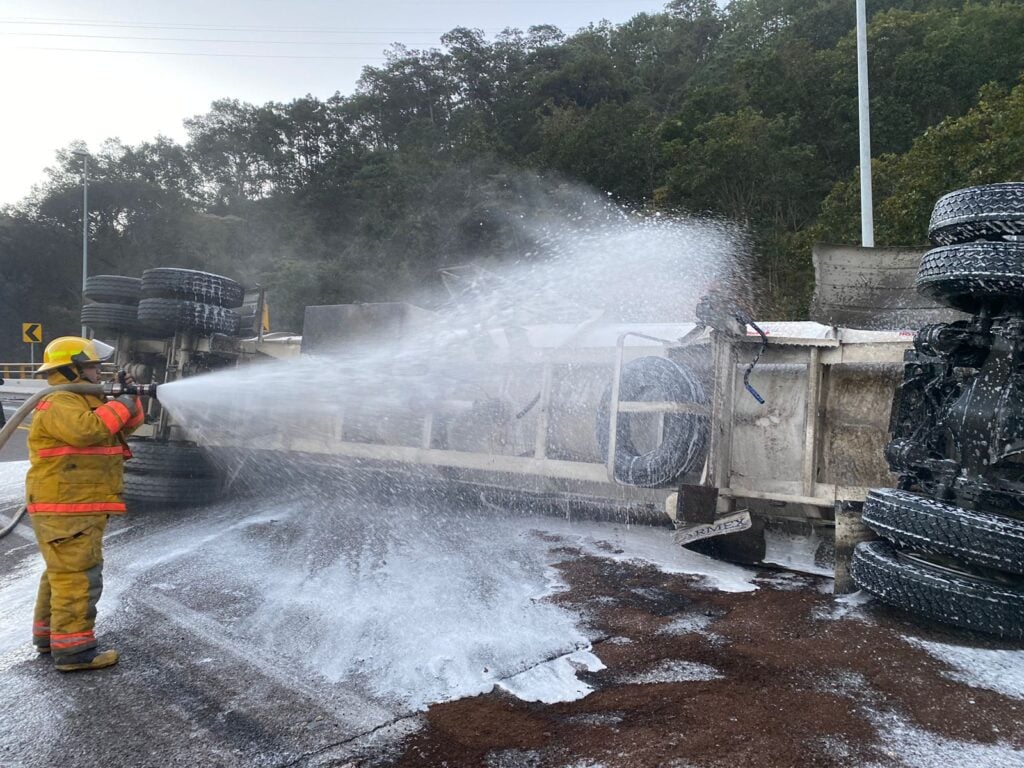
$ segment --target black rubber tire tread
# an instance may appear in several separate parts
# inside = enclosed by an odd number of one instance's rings
[[[990,512],[967,510],[955,505],[897,489],[873,489],[868,493],[862,512],[862,521],[882,536],[909,549],[949,555],[963,561],[1014,574],[1024,575],[1024,521]]]
[[[140,474],[149,474],[184,477],[215,477],[218,471],[209,461],[201,449],[193,443],[178,441],[167,442],[144,439],[129,439],[128,446],[134,456],[125,463],[125,471]]]
[[[142,285],[141,279],[132,277],[111,275],[94,275],[86,279],[83,295],[87,298],[97,302],[136,305],[141,297]]]
[[[138,320],[147,330],[160,334],[172,334],[176,331],[195,331],[206,334],[219,333],[236,336],[239,329],[239,316],[232,310],[209,304],[181,299],[146,298],[141,300],[138,307]]]
[[[916,562],[909,562],[899,558],[893,545],[883,540],[859,543],[854,551],[850,574],[859,586],[885,602],[907,611],[947,624],[1016,640],[1024,639],[1024,591],[978,578],[956,575]]]
[[[631,413],[619,413],[617,425],[615,468],[616,480],[626,484],[644,487],[663,486],[693,468],[696,463],[704,458],[708,427],[706,418],[698,415],[673,413],[664,415],[663,442],[650,452],[640,453],[632,444],[629,425]],[[705,404],[707,400],[701,383],[686,366],[664,357],[651,356],[634,359],[622,367],[619,396],[621,401],[683,402]],[[609,442],[609,425],[611,390],[610,384],[603,395],[596,422],[596,436],[603,460],[607,455]]]
[[[929,238],[936,246],[980,240],[1000,240],[1008,236],[1024,236],[1024,182],[1005,183],[985,185],[957,190],[941,197],[934,206],[929,225]]]
[[[125,473],[123,495],[127,504],[171,506],[200,505],[214,501],[219,495],[221,486],[219,478],[205,477],[193,478],[129,473]]]
[[[144,271],[142,278],[142,292],[146,297],[157,298],[181,298],[222,307],[235,308],[242,306],[244,298],[244,287],[232,279],[220,275],[194,270],[175,268],[156,268]]]
[[[976,313],[984,307],[997,311],[1024,307],[1024,243],[975,242],[968,244],[947,245],[928,251],[923,258],[916,279],[917,291],[947,306],[970,313]]]
[[[80,315],[82,324],[94,329],[125,331],[131,333],[139,330],[138,311],[135,305],[119,303],[94,303],[83,305]]]

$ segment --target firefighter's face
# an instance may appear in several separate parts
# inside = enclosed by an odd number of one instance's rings
[[[98,383],[100,379],[100,363],[90,363],[81,365],[81,374],[83,378],[92,383]]]

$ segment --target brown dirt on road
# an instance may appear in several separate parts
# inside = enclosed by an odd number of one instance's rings
[[[989,648],[1006,647],[982,638],[922,624],[873,604],[858,618],[833,618],[834,596],[821,591],[826,580],[765,572],[756,593],[710,592],[692,577],[666,574],[644,564],[622,563],[578,555],[559,566],[569,590],[551,599],[584,615],[599,638],[592,649],[608,669],[581,675],[596,691],[578,701],[553,705],[527,703],[500,692],[433,706],[425,715],[428,726],[411,736],[387,765],[408,768],[423,766],[579,766],[757,766],[763,768],[810,766],[902,765],[879,736],[878,712],[895,714],[914,727],[960,741],[1024,747],[1024,702],[949,679],[947,665],[902,639],[902,635]],[[679,670],[699,672],[686,680]]]

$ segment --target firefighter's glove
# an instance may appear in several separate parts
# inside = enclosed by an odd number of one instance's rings
[[[129,417],[134,418],[139,414],[139,404],[136,396],[125,394],[116,398],[116,402],[120,403],[128,409]]]

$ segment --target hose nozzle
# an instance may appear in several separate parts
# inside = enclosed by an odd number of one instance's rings
[[[138,384],[128,384],[116,381],[103,383],[103,388],[104,394],[110,397],[117,397],[123,395],[131,395],[147,397],[157,399],[157,389],[158,385],[156,383],[144,385]]]

